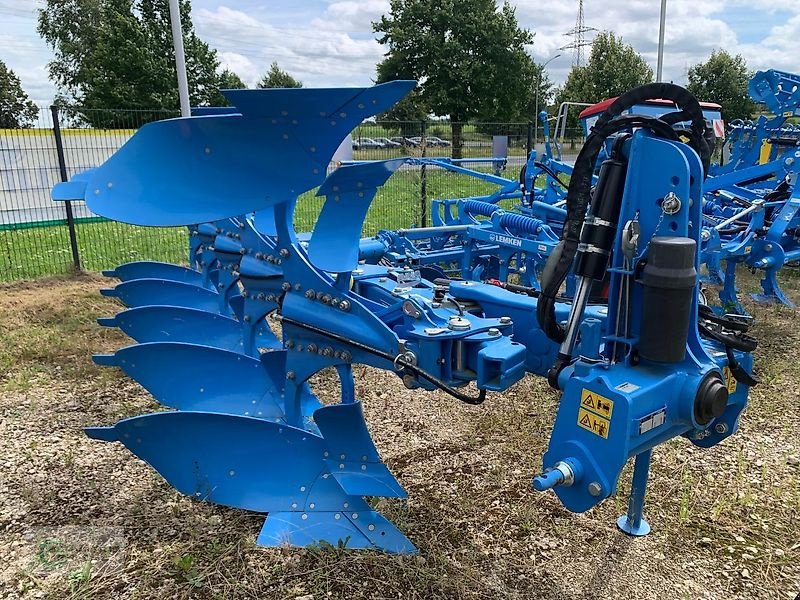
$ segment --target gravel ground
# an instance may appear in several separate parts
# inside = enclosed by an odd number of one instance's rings
[[[159,408],[146,392],[117,372],[92,365],[89,354],[125,345],[122,334],[95,326],[94,318],[117,312],[115,302],[98,296],[99,277],[86,276],[9,285],[0,289],[0,598],[117,598],[134,599],[201,598],[330,598],[673,599],[795,599],[800,591],[800,339],[795,310],[749,306],[758,321],[757,371],[764,382],[752,392],[740,433],[712,450],[699,450],[680,438],[655,449],[646,512],[654,533],[636,540],[617,532],[614,520],[625,508],[630,471],[623,475],[619,495],[581,516],[563,510],[553,494],[534,494],[529,479],[539,469],[558,399],[542,380],[529,377],[503,394],[493,394],[482,407],[465,406],[442,394],[407,391],[394,375],[363,367],[358,372],[357,393],[364,401],[368,422],[385,461],[408,491],[408,501],[378,501],[378,508],[401,528],[420,550],[419,556],[403,557],[335,549],[275,550],[254,547],[262,516],[198,503],[180,495],[121,446],[90,441],[80,429]],[[319,376],[314,387],[326,402],[336,399],[335,379]],[[800,280],[790,275],[785,283],[789,295],[800,301]],[[756,279],[745,277],[743,283],[753,289]]]

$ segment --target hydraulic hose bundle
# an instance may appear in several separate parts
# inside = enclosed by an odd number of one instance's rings
[[[625,178],[625,162],[620,146],[615,144],[612,159],[603,163],[597,188],[592,195],[592,179],[597,157],[607,138],[617,133],[642,127],[665,139],[676,141],[683,135],[700,157],[705,174],[710,160],[710,153],[705,134],[706,126],[701,107],[693,95],[679,86],[663,83],[655,83],[639,87],[621,96],[602,114],[593,128],[576,160],[566,199],[567,217],[564,224],[561,241],[546,263],[542,276],[542,293],[537,306],[537,319],[546,336],[562,345],[552,375],[556,375],[571,358],[570,352],[585,299],[577,296],[566,328],[558,323],[555,313],[556,297],[578,253],[595,255],[594,259],[583,258],[578,262],[587,280],[605,271],[613,242]],[[653,99],[666,99],[674,102],[681,109],[658,118],[622,113],[635,105]],[[581,238],[587,213],[591,206],[592,217],[586,239]],[[689,121],[689,129],[675,130],[672,125]],[[609,230],[604,234],[597,231],[603,229]],[[605,247],[597,246],[597,240]],[[551,375],[551,384],[556,383]]]

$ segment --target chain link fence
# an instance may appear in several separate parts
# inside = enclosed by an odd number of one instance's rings
[[[77,269],[97,271],[135,260],[160,260],[179,263],[186,262],[188,245],[186,228],[147,228],[111,222],[90,212],[83,202],[55,203],[49,197],[54,184],[101,164],[132,136],[137,128],[150,121],[179,116],[175,111],[92,110],[84,109],[67,111],[53,107],[42,110],[36,127],[23,129],[0,129],[0,246],[4,249],[0,264],[0,282],[68,273]],[[465,165],[477,171],[495,171],[510,179],[516,179],[528,153],[532,123],[474,123],[456,124],[444,121],[420,122],[364,122],[352,132],[352,160],[379,160],[403,157],[453,157],[460,153],[453,148],[454,134],[461,140],[460,157],[473,161]],[[495,190],[496,186],[465,175],[417,165],[405,165],[378,191],[365,221],[363,235],[373,235],[380,230],[429,225],[429,204],[432,199],[457,198],[485,195]],[[312,190],[299,197],[294,218],[297,231],[312,230],[324,201]],[[507,159],[500,169],[489,160],[493,155],[495,136],[501,136]]]

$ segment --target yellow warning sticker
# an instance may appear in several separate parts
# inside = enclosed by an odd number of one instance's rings
[[[583,389],[581,393],[581,408],[591,411],[607,419],[610,419],[613,411],[613,401],[587,389]]]
[[[580,408],[578,412],[578,425],[587,430],[607,440],[610,426],[610,421],[601,417],[582,408]]]
[[[726,386],[729,394],[733,394],[737,388],[737,382],[731,371],[729,367],[723,367],[723,374]]]

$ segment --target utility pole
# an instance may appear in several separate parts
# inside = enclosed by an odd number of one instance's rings
[[[189,101],[188,84],[183,36],[180,13],[179,0],[169,0],[169,4],[170,16],[177,75],[178,89],[180,99],[181,117],[187,117],[191,116],[191,110]]]
[[[658,52],[657,64],[656,81],[659,82],[663,81],[663,64],[664,44],[665,32],[666,10],[666,6],[667,0],[661,0],[660,25],[659,35]]]

